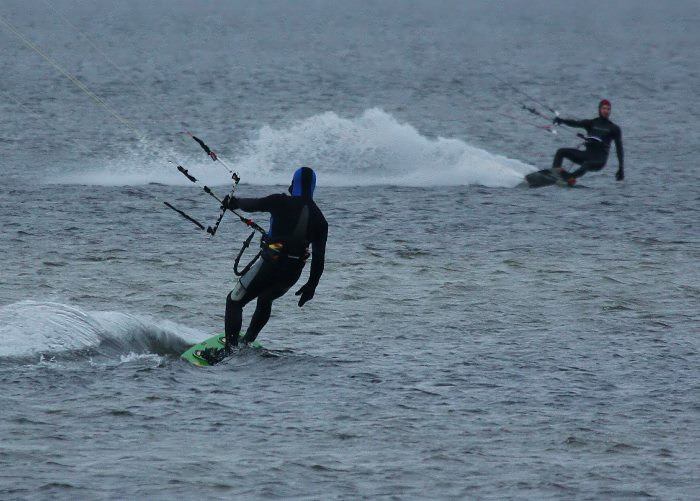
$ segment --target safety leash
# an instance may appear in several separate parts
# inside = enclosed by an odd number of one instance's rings
[[[260,256],[262,251],[259,251],[247,265],[240,271],[238,271],[238,266],[241,258],[246,249],[248,248],[252,240],[256,233],[254,230],[247,238],[244,242],[242,247],[234,262],[234,274],[237,276],[242,276],[250,269]]]

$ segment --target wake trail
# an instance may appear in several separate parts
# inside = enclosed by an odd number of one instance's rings
[[[266,125],[260,128],[253,137],[241,145],[236,156],[231,161],[231,168],[240,175],[244,183],[260,185],[287,185],[292,171],[300,166],[310,166],[316,171],[323,185],[338,187],[380,185],[409,186],[446,186],[479,185],[490,187],[514,187],[522,181],[524,175],[535,170],[533,166],[474,146],[460,139],[426,137],[410,124],[399,122],[395,117],[379,108],[371,108],[356,117],[342,117],[334,112],[327,112],[294,122],[282,129]],[[82,183],[100,185],[128,185],[154,183],[185,186],[189,181],[174,168],[160,161],[149,160],[144,162],[140,151],[134,150],[133,155],[109,161],[104,165],[57,177],[58,183]],[[200,158],[187,165],[206,185],[219,186],[230,184],[230,179],[223,170]]]
[[[53,358],[80,359],[88,357],[122,358],[137,354],[155,354],[165,356],[176,356],[206,335],[191,328],[167,321],[160,321],[150,318],[118,312],[87,312],[75,307],[58,303],[26,300],[0,307],[0,360]]]

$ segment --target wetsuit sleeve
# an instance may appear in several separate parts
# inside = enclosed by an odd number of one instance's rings
[[[279,199],[280,195],[270,195],[262,198],[236,198],[238,208],[246,212],[270,212],[279,206]]]
[[[307,283],[315,288],[319,282],[324,270],[325,260],[325,253],[328,230],[327,223],[324,222],[323,227],[317,239],[311,243],[312,253],[312,257],[309,277]]]
[[[565,119],[561,119],[561,123],[571,127],[589,129],[593,121],[588,119],[581,120]]]
[[[619,127],[617,133],[614,139],[619,168],[622,172],[624,168],[624,153],[622,141],[622,133]]]

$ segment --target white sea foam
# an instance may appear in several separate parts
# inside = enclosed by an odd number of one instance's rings
[[[306,165],[315,168],[321,183],[330,186],[394,185],[399,186],[437,186],[480,185],[496,187],[516,186],[533,167],[519,161],[478,148],[461,139],[423,136],[412,124],[403,123],[379,108],[372,108],[355,117],[343,117],[333,112],[327,112],[294,122],[282,129],[264,125],[234,159],[227,159],[227,163],[240,174],[244,182],[261,185],[288,184],[291,171],[298,166]],[[59,182],[112,185],[142,184],[151,182],[180,185],[189,184],[188,180],[178,172],[170,161],[178,153],[170,151],[166,157],[144,162],[135,151],[132,158],[123,158],[92,170],[62,177]],[[188,167],[191,173],[204,183],[210,185],[227,185],[230,176],[225,169],[203,160]]]

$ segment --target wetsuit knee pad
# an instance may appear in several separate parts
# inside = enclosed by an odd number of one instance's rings
[[[232,301],[241,301],[245,296],[252,282],[257,275],[263,263],[259,260],[250,270],[240,277],[233,290],[230,292],[229,297]]]
[[[240,301],[245,295],[247,291],[246,287],[242,284],[240,280],[239,280],[233,290],[230,292],[228,297],[230,301]]]

